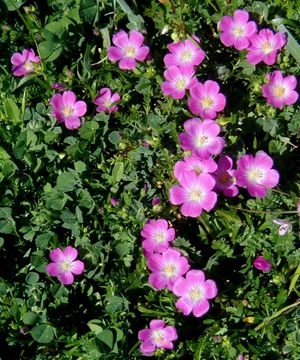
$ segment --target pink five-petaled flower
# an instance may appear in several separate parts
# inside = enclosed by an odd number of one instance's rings
[[[148,267],[153,273],[149,277],[149,282],[151,285],[153,287],[160,290],[166,287],[171,290],[176,279],[185,274],[189,270],[190,266],[187,259],[177,250],[175,249],[169,248],[161,254],[153,254],[148,257]]]
[[[22,76],[35,72],[36,68],[36,64],[42,63],[41,62],[41,60],[38,55],[37,57],[33,49],[25,49],[20,53],[14,53],[11,58],[11,62],[13,66],[12,71],[13,75],[16,76]]]
[[[278,185],[279,179],[279,174],[277,170],[272,169],[273,161],[271,157],[267,155],[264,151],[259,151],[256,156],[250,155],[245,155],[240,158],[237,162],[237,170],[234,170],[234,174],[236,178],[237,184],[238,186],[247,188],[248,191],[251,196],[258,197],[262,198],[266,196],[268,188],[273,188]]]
[[[221,42],[228,47],[232,46],[238,50],[242,50],[248,48],[249,44],[249,38],[257,32],[257,27],[255,21],[249,21],[249,15],[247,11],[241,10],[235,10],[233,17],[227,15],[222,18],[219,24],[220,29],[223,31],[220,37]]]
[[[167,67],[174,66],[189,66],[193,67],[199,65],[204,60],[205,56],[204,52],[197,43],[197,41],[193,41],[186,39],[185,41],[181,41],[174,43],[168,45],[169,54],[165,55],[164,62]]]
[[[205,280],[205,275],[203,271],[199,270],[191,270],[186,274],[186,278],[182,277],[178,278],[175,282],[173,288],[173,293],[181,298],[176,301],[176,308],[182,311],[184,315],[188,315],[192,312],[195,317],[201,317],[209,310],[210,306],[208,299],[216,297],[218,292],[216,284],[213,280]]]
[[[215,119],[218,112],[222,111],[225,107],[226,103],[226,97],[221,93],[219,93],[219,86],[217,82],[211,80],[207,80],[204,84],[198,82],[191,86],[190,91],[191,96],[188,100],[188,106],[190,111],[195,115],[199,115],[203,118],[208,119]]]
[[[184,161],[177,161],[174,167],[174,175],[176,179],[180,180],[183,174],[187,172],[192,172],[196,174],[196,175],[200,175],[202,173],[212,173],[216,171],[218,167],[217,164],[212,158],[204,159],[203,160],[198,157],[194,156],[186,156],[185,158],[184,156]]]
[[[152,356],[157,348],[162,349],[173,349],[173,341],[177,340],[178,336],[177,333],[176,328],[172,326],[167,326],[163,320],[151,320],[150,325],[150,329],[144,329],[139,331],[138,335],[138,339],[142,342],[140,346],[140,350],[142,354],[148,356]]]
[[[215,191],[222,191],[225,196],[232,197],[236,196],[238,193],[238,189],[235,185],[234,176],[234,174],[232,169],[233,163],[232,159],[228,156],[221,156],[218,162],[218,167],[217,171],[213,174],[214,179],[216,180]]]
[[[76,95],[71,91],[66,91],[62,94],[57,94],[53,95],[50,102],[52,107],[51,113],[57,120],[60,123],[64,122],[66,127],[71,130],[79,128],[81,125],[80,117],[84,115],[87,110],[87,104],[83,101],[76,101]]]
[[[192,172],[183,174],[182,174],[182,175],[179,181],[179,185],[171,187],[170,192],[169,190],[170,202],[174,205],[182,205],[180,210],[183,216],[197,217],[201,215],[203,209],[209,211],[214,207],[217,201],[217,194],[211,190],[215,187],[215,181],[210,174],[203,174],[197,175]]]
[[[169,228],[168,223],[165,219],[160,219],[156,220],[149,220],[149,222],[145,224],[141,232],[142,238],[143,236],[142,247],[147,253],[154,252],[163,252],[167,250],[170,245],[169,243],[175,239],[175,232],[174,228]]]
[[[276,32],[278,33],[273,34],[272,30],[268,29],[262,29],[258,34],[254,34],[250,39],[251,44],[248,48],[248,53],[246,57],[250,64],[255,65],[262,61],[268,65],[273,65],[276,61],[278,51],[284,46],[286,42],[286,38],[285,33],[281,32]]]
[[[202,159],[206,159],[210,157],[210,155],[216,155],[220,153],[223,149],[225,142],[223,138],[217,136],[221,130],[219,125],[215,121],[211,120],[201,120],[197,118],[193,118],[185,121],[184,126],[186,132],[179,134],[179,139],[181,146],[184,151],[192,151],[192,156],[197,156]]]
[[[290,105],[294,104],[297,100],[299,95],[294,89],[295,89],[297,85],[297,81],[294,75],[284,77],[280,70],[277,70],[267,75],[268,84],[264,84],[262,87],[262,95],[266,98],[268,103],[276,108],[282,109],[283,105]]]
[[[49,257],[53,262],[49,263],[46,267],[47,273],[51,276],[57,277],[60,282],[64,285],[68,285],[74,283],[74,275],[80,275],[84,270],[84,263],[79,260],[74,260],[78,257],[78,252],[73,246],[69,246],[62,250],[59,247],[51,251]]]
[[[124,31],[122,30],[112,36],[112,42],[117,46],[110,46],[108,49],[108,59],[114,62],[119,61],[119,65],[120,69],[125,70],[134,70],[136,66],[136,61],[144,61],[147,56],[149,52],[149,47],[143,45],[144,40],[144,36],[140,32],[136,31],[130,31],[129,35]]]
[[[105,87],[99,90],[99,93],[93,101],[94,104],[98,105],[96,109],[97,112],[103,112],[107,111],[110,113],[114,112],[118,110],[118,106],[115,103],[119,101],[121,98],[119,94],[117,92],[112,95],[111,91],[110,89]]]
[[[184,67],[170,66],[164,73],[164,77],[168,80],[161,84],[161,88],[164,94],[170,96],[174,99],[181,99],[185,96],[186,90],[192,88],[190,87],[198,81],[194,78],[195,72],[193,67]]]
[[[266,260],[263,256],[259,256],[254,260],[253,265],[254,267],[259,270],[264,272],[268,272],[272,269],[272,265],[270,261]]]

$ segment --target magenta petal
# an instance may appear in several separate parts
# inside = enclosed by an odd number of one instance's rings
[[[185,189],[180,186],[174,186],[170,188],[169,192],[170,200],[171,204],[175,205],[179,205],[184,203],[185,201],[186,192]]]
[[[210,307],[208,300],[204,299],[203,299],[194,306],[193,311],[193,315],[196,317],[200,317],[207,313]]]
[[[204,285],[205,289],[205,295],[207,299],[211,299],[217,296],[218,292],[218,290],[215,281],[211,280],[206,280]]]
[[[11,58],[11,63],[16,66],[19,66],[25,62],[25,60],[22,54],[18,53],[14,53]]]
[[[65,125],[67,129],[72,130],[79,128],[81,125],[81,123],[79,117],[73,116],[74,117],[69,117],[65,119]]]
[[[150,327],[152,330],[156,330],[163,329],[165,326],[165,322],[162,320],[157,320],[155,319],[150,321]]]
[[[58,276],[61,272],[60,267],[58,263],[51,263],[47,265],[46,268],[47,273],[51,276]]]
[[[122,30],[117,33],[113,35],[112,40],[113,44],[121,48],[125,48],[129,46],[129,39],[127,33],[124,31]]]
[[[64,106],[69,106],[73,108],[74,105],[76,101],[76,96],[74,92],[70,91],[65,91],[63,94],[63,100]]]
[[[136,66],[136,60],[133,58],[122,58],[119,63],[119,65],[120,69],[125,70],[134,70]]]
[[[129,40],[131,45],[137,48],[142,46],[140,45],[142,45],[144,41],[144,37],[140,32],[136,31],[131,31],[129,36]]]
[[[82,261],[78,260],[74,261],[73,261],[71,265],[72,265],[72,270],[71,270],[73,274],[77,275],[81,275],[79,274],[83,273],[84,269],[84,263]]]
[[[144,341],[140,346],[140,350],[143,355],[150,356],[154,355],[155,349],[156,351],[156,346],[151,342],[153,341]]]
[[[215,192],[211,191],[212,192],[208,192],[204,201],[202,201],[202,206],[204,210],[208,211],[212,210],[215,206],[217,201],[217,194]]]
[[[85,115],[85,114],[87,110],[87,104],[83,101],[77,101],[74,106],[74,115],[80,117],[84,115]]]
[[[195,218],[201,215],[202,211],[202,204],[195,203],[189,202],[185,202],[181,207],[180,212],[181,210],[182,215],[187,216],[193,217]]]
[[[63,285],[69,285],[73,283],[74,281],[74,277],[72,273],[70,272],[65,272],[61,273],[58,277],[58,278]]]
[[[160,273],[152,273],[154,274],[150,274],[148,281],[149,281],[150,285],[154,288],[161,290],[161,289],[165,288],[167,283],[166,278],[163,278]]]
[[[181,276],[175,282],[172,289],[173,293],[178,296],[184,296],[186,293],[188,288],[188,284],[185,278]]]
[[[152,331],[151,329],[142,329],[144,330],[140,330],[138,333],[138,339],[142,341],[146,341],[145,340],[151,337]]]
[[[52,250],[49,255],[50,259],[54,262],[60,262],[65,260],[65,256],[63,252],[60,248],[55,248],[57,249]]]
[[[203,283],[205,280],[205,275],[203,271],[201,270],[191,270],[186,274],[186,278],[189,283]]]
[[[108,59],[113,62],[121,60],[124,56],[124,54],[123,50],[117,47],[113,46],[112,46],[108,48]]]
[[[135,56],[136,60],[140,61],[144,61],[146,58],[149,52],[149,47],[145,46],[144,46],[140,48],[139,47],[136,51],[136,55]]]
[[[178,339],[178,335],[175,327],[173,326],[166,326],[164,330],[165,339],[168,341],[174,341]]]
[[[192,302],[187,299],[183,298],[181,298],[177,300],[176,304],[176,308],[182,311],[183,314],[187,316],[188,315],[192,312],[193,306]]]

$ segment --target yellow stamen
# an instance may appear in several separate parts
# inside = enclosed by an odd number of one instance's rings
[[[192,56],[192,55],[191,51],[187,50],[184,50],[181,54],[181,60],[184,62],[189,62],[191,60]]]
[[[66,271],[70,271],[70,269],[71,267],[69,262],[65,261],[61,263],[60,266],[61,271],[65,272]]]
[[[201,135],[197,137],[196,140],[196,147],[200,148],[205,147],[206,144],[207,146],[208,141],[208,137],[204,135]]]
[[[196,302],[197,301],[201,300],[203,297],[203,291],[201,289],[197,288],[193,288],[190,292],[190,294],[189,294],[191,299]]]
[[[155,239],[157,243],[161,243],[165,241],[165,233],[160,231],[161,232],[157,232],[155,235]]]
[[[193,189],[189,191],[189,199],[194,202],[199,202],[202,198],[203,196],[203,192],[198,188],[194,189]]]
[[[63,113],[65,117],[68,117],[73,115],[74,111],[74,109],[72,107],[68,106],[67,106],[63,109]]]
[[[277,85],[278,86],[274,86],[273,91],[274,95],[279,98],[280,98],[284,97],[285,93],[285,88],[281,86]]]
[[[253,168],[248,173],[248,178],[250,182],[259,183],[264,177],[264,173],[261,169]]]
[[[236,25],[233,29],[233,31],[232,32],[235,37],[240,37],[244,36],[245,30],[242,26],[238,25]]]
[[[180,90],[184,90],[186,88],[187,84],[187,83],[186,79],[182,78],[177,80],[176,80],[175,84],[177,89]]]
[[[34,70],[34,66],[31,61],[25,61],[24,66],[25,70],[28,71],[32,71]]]
[[[176,272],[176,268],[174,264],[169,263],[169,264],[166,265],[164,269],[164,273],[166,277],[170,278],[174,276]]]
[[[213,99],[211,97],[207,96],[205,97],[200,101],[203,108],[206,109],[210,109],[214,103]]]
[[[134,57],[136,55],[136,51],[134,47],[127,47],[125,50],[125,54],[129,57]]]
[[[268,41],[265,41],[263,44],[262,49],[265,54],[268,54],[272,52],[273,50],[272,46],[271,45]]]

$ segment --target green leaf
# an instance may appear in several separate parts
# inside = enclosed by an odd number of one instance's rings
[[[4,238],[0,237],[0,248],[3,246],[4,242]]]
[[[43,325],[38,325],[32,328],[32,329],[30,332],[32,336],[34,339],[35,340],[40,343],[48,343],[52,341],[54,337],[54,333],[53,328],[46,324],[41,324]]]
[[[46,40],[47,41],[42,41],[39,45],[39,52],[43,60],[44,59],[46,61],[53,61],[58,58],[61,53],[63,48],[61,44],[60,43]]]
[[[79,134],[81,138],[88,140],[95,140],[95,136],[96,130],[100,129],[99,128],[99,124],[95,121],[88,121],[90,122],[86,122],[79,130]]]
[[[77,173],[81,173],[85,171],[86,171],[86,167],[85,163],[81,161],[76,161],[78,162],[75,162],[74,166]]]
[[[80,14],[84,21],[90,23],[88,24],[92,24],[95,22],[99,15],[98,13],[99,11],[97,3],[97,0],[81,0],[80,3],[80,8],[79,10]]]
[[[117,131],[113,131],[108,135],[108,139],[112,144],[116,145],[122,141],[122,139],[119,132]]]
[[[57,181],[56,189],[61,191],[66,192],[73,191],[77,182],[77,178],[75,177],[73,173],[69,172],[63,172],[58,176]]]
[[[5,5],[6,4],[8,11],[14,11],[18,9],[24,2],[25,1],[15,0],[4,0]]]
[[[24,314],[22,318],[24,323],[28,325],[32,325],[36,324],[41,318],[40,315],[37,314],[32,312],[28,312]]]
[[[110,313],[112,314],[123,309],[123,300],[121,297],[117,296],[110,296],[112,297],[107,298],[107,303],[105,307],[105,310]]]
[[[38,274],[34,272],[31,272],[27,275],[26,280],[27,284],[32,285],[36,284],[38,282],[39,278],[39,274]]]
[[[111,349],[113,348],[114,342],[114,336],[112,331],[107,329],[105,329],[96,336],[96,337],[104,343]]]
[[[11,99],[6,99],[4,103],[6,115],[8,119],[12,121],[15,124],[21,122],[19,109],[15,102]]]
[[[278,25],[278,30],[284,32],[288,35],[288,40],[286,46],[286,48],[294,58],[297,62],[299,65],[300,63],[300,46],[296,39],[293,36],[283,24],[279,24],[281,25]]]
[[[124,172],[124,164],[121,162],[117,162],[119,163],[116,163],[112,171],[111,182],[111,184],[115,184],[119,183],[123,176]]]
[[[15,222],[12,217],[11,214],[12,213],[12,209],[7,207],[2,207],[4,208],[0,208],[0,219],[4,219],[2,220],[0,220],[0,233],[7,234],[11,234],[15,232]]]

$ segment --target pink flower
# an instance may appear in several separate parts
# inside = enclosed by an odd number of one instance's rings
[[[68,285],[74,283],[74,278],[73,274],[80,275],[84,270],[84,263],[79,260],[74,260],[78,257],[78,252],[73,246],[69,246],[62,250],[58,247],[50,252],[50,258],[53,262],[49,263],[46,267],[47,273],[51,276],[57,277],[60,282],[64,285]]]
[[[130,31],[129,35],[124,31],[122,30],[112,36],[112,42],[117,46],[110,46],[108,49],[108,59],[114,62],[119,61],[119,65],[120,69],[125,70],[134,70],[136,66],[136,61],[144,61],[149,53],[149,47],[143,45],[144,40],[144,36],[140,32],[136,31]]]
[[[297,100],[299,95],[294,89],[295,89],[297,85],[297,81],[294,75],[284,77],[280,70],[277,70],[267,75],[268,84],[264,84],[262,87],[262,95],[266,98],[268,103],[276,108],[282,109],[283,105],[290,105],[294,104]]]
[[[243,10],[235,10],[233,17],[227,15],[222,18],[219,24],[220,29],[223,31],[220,37],[221,42],[228,47],[232,46],[238,50],[242,50],[248,48],[249,44],[249,38],[257,32],[257,27],[255,22],[253,21],[248,22],[249,18],[248,12]]]
[[[300,199],[298,199],[297,204],[297,210],[299,216],[300,214]]]
[[[138,335],[138,339],[142,342],[140,346],[140,350],[143,355],[150,356],[154,355],[155,350],[160,348],[167,349],[173,349],[173,341],[177,340],[178,337],[177,332],[175,327],[171,326],[166,326],[164,320],[152,320],[150,323],[150,329],[144,329],[139,331]]]
[[[183,216],[197,217],[201,215],[203,209],[209,211],[214,207],[217,201],[217,194],[211,190],[215,187],[215,181],[211,175],[202,173],[198,176],[192,172],[188,173],[183,173],[179,181],[179,185],[171,187],[170,192],[169,190],[170,202],[174,205],[182,205],[180,210]]]
[[[182,99],[185,95],[187,89],[191,89],[189,88],[198,81],[194,78],[195,72],[193,67],[184,67],[170,66],[164,73],[164,75],[167,81],[166,81],[161,84],[161,88],[164,94],[170,96],[174,99]]]
[[[80,117],[84,115],[87,110],[87,104],[83,101],[76,101],[76,95],[71,91],[66,91],[62,94],[57,94],[53,95],[50,102],[52,107],[52,111],[51,113],[57,120],[60,123],[64,122],[66,127],[71,130],[79,128],[81,126]]]
[[[249,63],[255,65],[262,61],[268,65],[273,65],[276,61],[278,51],[286,44],[286,35],[282,32],[278,32],[273,34],[272,30],[268,29],[262,29],[258,34],[254,34],[250,39],[251,45],[248,49],[248,53],[246,57]]]
[[[254,260],[253,265],[254,267],[259,270],[264,272],[268,272],[272,269],[272,265],[270,261],[266,260],[263,256],[259,256]]]
[[[169,243],[175,239],[175,231],[173,228],[169,228],[168,223],[165,219],[160,219],[156,220],[149,220],[149,222],[145,224],[141,232],[141,236],[143,237],[142,245],[143,249],[149,252],[163,252],[167,250],[170,245]]]
[[[180,180],[183,174],[187,172],[192,172],[196,174],[196,175],[200,175],[202,173],[212,173],[216,171],[218,167],[216,162],[211,158],[205,159],[202,160],[201,158],[194,156],[186,156],[185,158],[184,156],[184,161],[177,161],[174,167],[174,176],[179,180]]]
[[[57,82],[58,83],[53,83],[51,84],[51,88],[56,90],[59,91],[63,91],[67,88],[66,87],[63,83]]]
[[[111,205],[114,206],[118,205],[119,203],[119,199],[114,197],[111,197],[110,200]]]
[[[41,63],[41,60],[38,55],[37,57],[33,49],[25,49],[20,53],[14,53],[11,58],[11,62],[13,66],[12,71],[13,75],[16,76],[22,76],[35,72],[36,68],[38,67],[35,65]]]
[[[237,195],[238,193],[238,188],[233,184],[235,184],[234,173],[232,169],[233,163],[232,159],[228,156],[221,156],[218,162],[218,167],[217,171],[213,174],[213,176],[216,181],[215,191],[222,191],[225,195],[229,197],[233,197]]]
[[[160,197],[154,197],[151,202],[151,205],[154,206],[161,204],[161,200]]]
[[[217,136],[221,130],[219,125],[215,121],[211,120],[201,120],[197,118],[193,118],[185,121],[184,126],[186,133],[179,134],[179,139],[182,149],[186,151],[192,151],[192,156],[197,156],[202,159],[206,159],[210,157],[210,155],[215,155],[221,153],[225,144],[225,142],[223,138]]]
[[[181,298],[176,301],[176,308],[182,311],[184,315],[188,315],[192,312],[195,317],[200,317],[207,313],[210,307],[208,299],[216,297],[218,292],[216,284],[213,280],[205,280],[205,275],[203,271],[199,270],[191,270],[186,274],[186,278],[182,277],[178,278],[175,282],[173,288],[173,293]]]
[[[96,109],[97,112],[103,112],[107,111],[110,113],[114,112],[118,110],[118,106],[114,104],[117,102],[121,99],[120,95],[117,92],[112,95],[112,94],[110,89],[105,87],[99,90],[99,93],[93,101],[94,104],[99,105]]]
[[[171,290],[176,279],[185,274],[189,270],[190,266],[187,259],[177,250],[175,249],[169,248],[161,254],[153,254],[148,257],[148,267],[153,273],[149,277],[149,282],[151,285],[153,287],[160,290],[166,287]]]
[[[184,41],[180,41],[176,43],[169,44],[168,47],[170,54],[165,55],[164,60],[166,67],[175,66],[188,66],[193,67],[201,64],[205,57],[205,53],[200,47],[200,46],[196,44],[196,41],[192,41],[188,39]]]
[[[273,188],[278,185],[279,179],[279,174],[277,170],[271,169],[273,165],[273,160],[263,151],[259,151],[255,157],[252,155],[245,155],[240,158],[237,162],[237,168],[234,172],[238,186],[245,187],[248,191],[251,196],[258,197],[262,198],[266,196],[268,188]]]
[[[217,82],[208,80],[203,84],[198,82],[191,87],[190,90],[191,98],[188,99],[188,106],[191,112],[196,115],[200,115],[202,118],[209,119],[215,119],[218,112],[222,111],[225,107],[226,103],[226,97],[221,93],[219,93],[219,86]]]
[[[285,234],[291,230],[292,226],[290,222],[279,219],[273,219],[272,222],[277,225],[279,225],[278,234],[281,236],[285,235]]]

